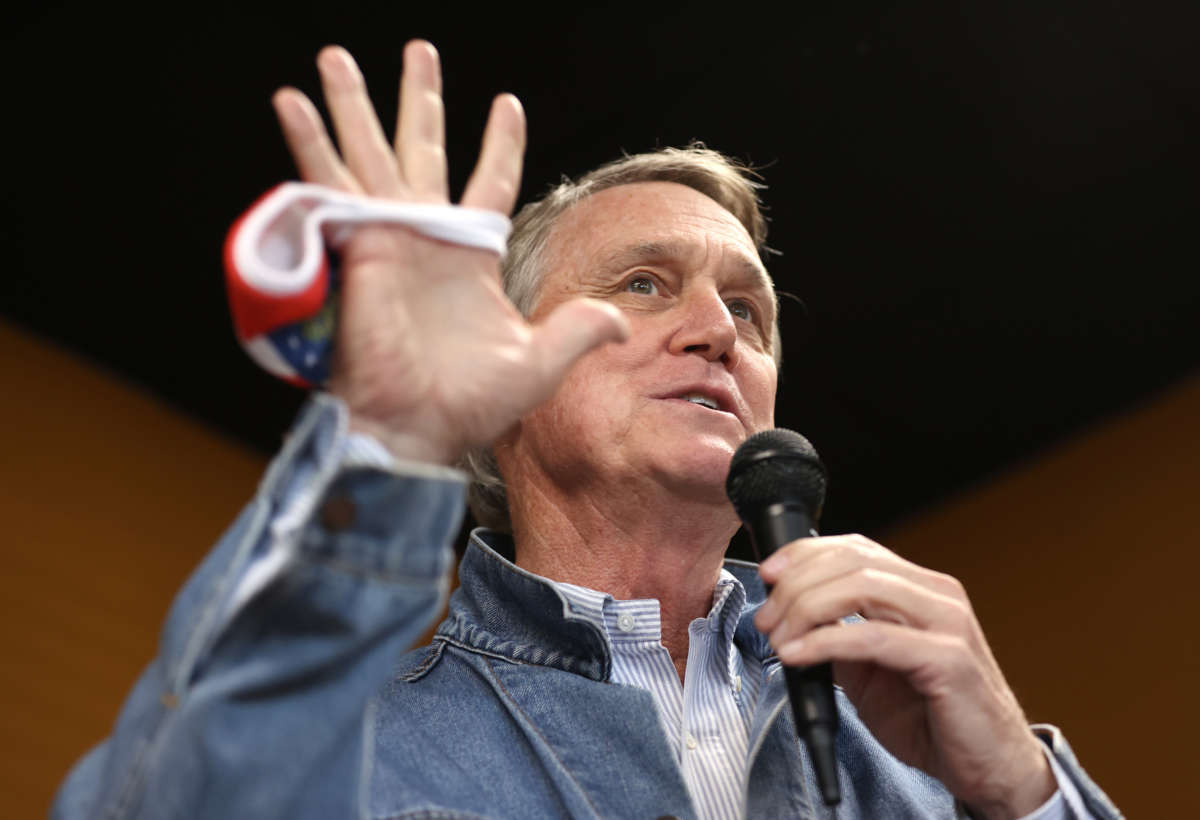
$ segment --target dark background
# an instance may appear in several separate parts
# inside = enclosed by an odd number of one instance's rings
[[[0,288],[0,316],[68,347],[266,453],[276,447],[303,395],[258,371],[234,341],[223,291],[220,246],[230,222],[262,192],[294,174],[268,104],[274,88],[292,83],[318,99],[315,53],[336,41],[358,56],[386,125],[393,121],[402,43],[415,35],[432,39],[444,58],[452,185],[459,192],[473,163],[489,100],[498,90],[518,93],[531,121],[523,201],[563,174],[578,174],[621,153],[699,140],[764,168],[778,286],[804,302],[784,302],[785,358],[778,423],[804,432],[823,454],[833,476],[824,529],[877,532],[1114,414],[1133,408],[1196,370],[1198,352],[1195,205],[1200,166],[1200,6],[1022,0],[1003,4],[897,3],[812,4],[786,13],[755,4],[660,9],[648,4],[579,9],[563,4],[552,14],[445,3],[421,11],[415,4],[165,5],[114,10],[99,4],[45,4],[7,17],[3,54],[6,160],[3,230],[7,264],[17,267]],[[21,385],[8,384],[0,401],[19,401]]]

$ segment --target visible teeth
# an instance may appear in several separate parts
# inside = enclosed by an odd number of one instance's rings
[[[697,394],[691,394],[683,397],[685,400],[699,404],[713,410],[719,410],[718,404],[713,400],[703,395]]]

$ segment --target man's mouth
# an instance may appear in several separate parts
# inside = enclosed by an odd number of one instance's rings
[[[706,407],[706,408],[719,411],[721,409],[719,403],[714,399],[705,395],[697,393],[691,393],[678,397],[688,401]]]
[[[657,397],[664,400],[686,402],[703,408],[707,410],[733,416],[740,419],[742,415],[737,411],[738,403],[734,394],[724,386],[699,383],[692,383],[661,394]]]

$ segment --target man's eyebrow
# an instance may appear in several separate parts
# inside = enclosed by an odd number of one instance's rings
[[[620,248],[607,258],[605,266],[609,270],[618,271],[640,264],[677,259],[686,253],[683,244],[667,241],[651,241]],[[756,284],[772,296],[775,302],[775,289],[773,280],[762,265],[742,257],[740,266],[747,277],[757,281]]]

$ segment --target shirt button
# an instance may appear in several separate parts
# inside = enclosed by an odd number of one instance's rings
[[[633,631],[636,623],[634,616],[628,613],[623,613],[618,616],[617,622],[618,628],[622,631],[627,633]]]
[[[742,679],[740,675],[733,675],[733,685],[735,692],[741,693],[742,689]]]
[[[698,746],[698,742],[696,738],[690,733],[686,734],[686,745],[689,750],[695,750]]]

